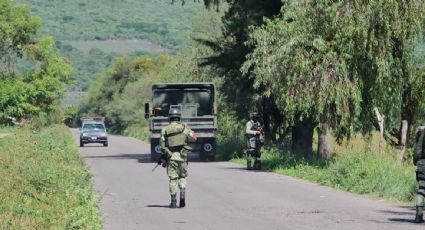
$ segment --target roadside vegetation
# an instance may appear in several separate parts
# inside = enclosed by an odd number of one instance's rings
[[[0,176],[1,180],[0,191],[0,229],[101,229],[102,225],[97,200],[94,196],[91,183],[91,177],[78,152],[75,144],[67,127],[59,125],[64,119],[64,111],[60,104],[64,93],[65,87],[71,80],[72,67],[65,58],[61,57],[56,49],[54,40],[39,33],[41,21],[38,17],[30,15],[30,10],[9,0],[0,0],[0,68]]]
[[[349,142],[340,145],[336,144],[335,157],[331,160],[324,160],[316,155],[302,156],[293,154],[287,149],[271,147],[262,150],[262,164],[264,170],[305,180],[322,185],[333,187],[342,190],[359,194],[367,194],[377,197],[407,203],[413,202],[417,189],[417,183],[415,177],[415,168],[412,164],[408,162],[401,164],[397,163],[397,152],[389,145],[383,153],[379,153],[378,144],[379,140],[376,135],[375,138],[367,139],[360,137],[355,138]],[[246,162],[242,155],[237,155],[231,161],[245,166]]]
[[[36,130],[25,127],[15,130],[12,134],[0,139],[0,175],[2,179],[0,190],[0,229],[102,229],[101,218],[98,207],[98,201],[93,192],[89,173],[80,156],[69,131],[65,126],[55,125]]]
[[[16,133],[17,127],[11,126],[0,126],[0,138],[3,138],[7,136],[12,135],[15,131]]]

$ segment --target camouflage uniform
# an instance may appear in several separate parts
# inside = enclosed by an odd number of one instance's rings
[[[423,209],[425,194],[425,138],[425,125],[418,127],[415,136],[414,162],[417,167],[416,174],[416,178],[418,182],[419,186],[416,196],[416,213],[415,222],[418,223],[423,222]]]
[[[173,121],[161,131],[160,145],[163,153],[167,161],[167,174],[169,178],[169,188],[171,196],[171,206],[173,209],[176,205],[176,195],[179,188],[180,188],[180,207],[185,207],[185,198],[186,178],[188,174],[187,169],[187,157],[188,151],[187,142],[196,138],[192,130],[184,125],[181,124],[177,121]]]
[[[260,136],[261,127],[260,122],[258,122],[254,116],[259,116],[254,113],[254,115],[251,115],[251,120],[247,122],[246,127],[246,131],[245,131],[247,138],[247,169],[261,169],[261,163],[260,159],[261,155],[260,150],[261,145]],[[251,164],[254,163],[254,165]]]

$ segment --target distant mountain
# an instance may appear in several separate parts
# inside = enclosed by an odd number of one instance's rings
[[[203,7],[202,3],[195,3],[189,2],[183,6],[176,4],[171,5],[171,0],[122,0],[118,1],[114,0],[78,0],[74,1],[54,0],[19,0],[16,2],[29,5],[32,10],[33,14],[41,17],[43,21],[42,32],[46,34],[51,34],[58,40],[62,41],[71,40],[99,40],[122,39],[144,39],[151,42],[175,48],[183,44],[191,34],[191,21],[194,14]]]
[[[119,1],[113,0],[78,0],[74,1],[56,0],[17,0],[18,3],[28,5],[34,15],[41,17],[42,21],[42,35],[52,35],[57,42],[57,46],[63,55],[69,58],[75,69],[76,84],[71,89],[76,90],[86,90],[90,81],[98,73],[111,65],[117,56],[124,54],[140,55],[144,54],[170,52],[181,49],[190,38],[192,31],[192,20],[197,11],[204,9],[202,3],[187,2],[184,6],[177,4],[171,4],[171,0],[123,0]]]

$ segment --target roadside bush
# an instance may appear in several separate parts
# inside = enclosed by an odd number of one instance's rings
[[[246,144],[244,135],[245,129],[244,125],[240,122],[239,122],[235,116],[227,112],[223,112],[218,119],[218,124],[219,130],[218,128],[217,147],[217,154],[219,159],[224,160],[228,160],[237,157],[241,157]]]
[[[0,229],[102,229],[100,214],[98,208],[98,200],[94,197],[90,179],[91,177],[77,150],[68,128],[57,125],[37,130],[32,130],[25,126],[13,134],[0,139],[0,176],[2,180],[0,188]]]
[[[402,165],[397,164],[394,155],[390,153],[382,154],[367,151],[353,150],[346,150],[337,154],[333,161],[327,162],[313,155],[308,158],[303,157],[299,157],[290,153],[274,148],[262,150],[262,156],[263,168],[268,171],[291,176],[324,185],[359,194],[370,194],[388,199],[406,202],[413,201],[416,190],[415,169],[413,165],[408,164]],[[241,164],[245,164],[245,160],[241,158],[232,160]]]

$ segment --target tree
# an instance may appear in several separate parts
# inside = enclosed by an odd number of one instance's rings
[[[232,0],[228,0],[228,9],[222,18],[223,26],[222,36],[218,38],[197,39],[198,41],[210,47],[215,51],[214,54],[207,56],[204,61],[200,66],[212,66],[216,71],[216,75],[221,76],[222,84],[221,90],[223,99],[230,110],[234,111],[239,119],[247,119],[249,110],[254,111],[258,111],[262,117],[264,122],[264,129],[267,140],[274,142],[282,141],[286,130],[284,126],[284,119],[271,98],[262,97],[261,88],[256,89],[252,87],[253,83],[252,79],[246,78],[241,74],[240,69],[246,59],[246,55],[253,49],[246,44],[250,33],[250,27],[262,25],[265,18],[271,18],[279,13],[282,6],[282,1],[278,0],[270,0],[260,1],[250,0],[246,1]],[[240,111],[247,111],[241,114]]]
[[[353,27],[350,23],[354,16],[344,11],[351,7],[349,2],[339,1],[292,1],[283,9],[280,17],[255,30],[252,35],[250,42],[255,48],[244,65],[242,70],[248,77],[253,76],[255,87],[267,86],[264,92],[265,96],[275,95],[276,103],[281,111],[295,124],[298,119],[312,119],[312,124],[319,123],[318,154],[326,159],[331,159],[330,136],[330,129],[335,127],[340,138],[350,133],[353,119],[360,112],[360,94],[357,74],[351,71],[351,54],[354,44],[350,41],[353,31]]]
[[[64,88],[64,84],[69,81],[72,69],[65,59],[60,57],[54,47],[54,43],[52,39],[43,37],[37,38],[36,34],[39,28],[40,22],[38,18],[30,16],[28,8],[15,5],[11,0],[0,0],[0,78],[1,88],[0,99],[0,122],[4,122],[12,117],[17,119],[33,117],[37,116],[44,117],[48,114],[54,112],[58,109],[59,101],[63,94]],[[16,65],[25,61],[30,68],[17,70]]]
[[[165,67],[165,63],[172,63],[172,58],[167,55],[160,55],[162,56],[138,57],[124,56],[118,59],[112,67],[104,73],[100,74],[92,83],[89,88],[89,95],[87,101],[82,104],[80,108],[79,115],[99,116],[106,116],[110,131],[114,133],[122,133],[131,125],[141,121],[143,111],[143,104],[149,100],[150,92],[152,84],[157,81],[161,81],[159,76]]]
[[[409,128],[414,121],[424,95],[423,61],[414,56],[416,47],[421,40],[424,27],[425,6],[423,1],[341,1],[304,1],[289,1],[278,18],[271,20],[265,25],[255,30],[249,44],[255,47],[244,66],[243,70],[247,78],[253,79],[257,89],[267,84],[265,95],[269,96],[273,94],[280,109],[295,122],[299,116],[311,118],[319,124],[319,154],[329,159],[329,127],[334,129],[337,138],[349,136],[352,130],[372,131],[375,123],[373,107],[379,107],[387,117],[387,124],[395,126],[400,119],[408,121]]]
[[[363,131],[369,131],[373,125],[373,106],[378,106],[386,117],[386,122],[390,129],[396,129],[394,133],[400,144],[401,136],[401,121],[405,119],[408,123],[408,134],[412,133],[410,128],[417,118],[421,102],[424,97],[425,78],[423,77],[424,59],[414,55],[416,50],[423,40],[425,9],[425,1],[421,0],[404,1],[396,0],[383,1],[375,0],[366,2],[360,2],[356,6],[358,12],[356,21],[359,25],[358,36],[359,41],[357,45],[357,56],[359,71],[361,71],[363,86],[362,92],[363,96],[362,115]]]
[[[31,16],[29,9],[24,6],[15,5],[13,1],[9,0],[0,0],[0,76],[10,74],[14,72],[16,67],[17,59],[23,56],[25,49],[28,44],[32,44],[35,40],[35,36],[34,36],[40,27],[40,19],[37,17]]]

